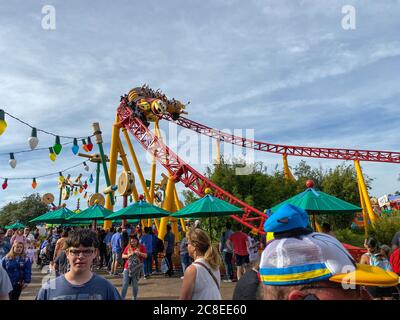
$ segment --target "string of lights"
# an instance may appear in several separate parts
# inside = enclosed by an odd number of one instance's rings
[[[3,184],[2,185],[2,189],[5,190],[8,186],[8,181],[19,180],[32,180],[32,188],[35,189],[37,185],[37,179],[42,178],[58,175],[59,175],[59,180],[62,181],[64,180],[63,172],[66,172],[83,165],[85,171],[89,171],[90,169],[88,165],[87,166],[86,161],[79,163],[75,165],[64,169],[60,171],[50,173],[36,176],[34,177],[16,177],[12,178],[8,177],[0,177],[0,179],[4,180]]]
[[[17,164],[17,160],[15,159],[15,155],[18,154],[41,150],[49,149],[49,157],[51,161],[55,161],[57,157],[65,145],[73,144],[72,149],[73,154],[76,155],[79,150],[78,140],[81,140],[83,149],[87,152],[90,152],[93,148],[93,144],[91,139],[94,135],[86,137],[74,137],[58,135],[54,133],[41,129],[37,128],[1,109],[0,110],[0,136],[4,133],[7,127],[7,124],[5,120],[5,115],[6,115],[27,126],[32,129],[31,135],[28,139],[30,150],[25,150],[13,152],[1,153],[0,152],[0,156],[9,154],[9,164],[11,168],[15,168]],[[35,148],[39,145],[38,132],[42,132],[46,134],[51,135],[55,137],[55,144],[48,148]],[[61,138],[68,139],[73,139],[72,142],[61,143]]]

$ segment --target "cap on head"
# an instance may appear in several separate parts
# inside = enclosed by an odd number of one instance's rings
[[[398,284],[399,278],[395,273],[384,270],[380,268],[367,265],[358,265],[348,252],[338,240],[330,235],[319,233],[313,233],[311,234],[289,238],[277,239],[268,243],[261,256],[260,269],[261,279],[265,285],[282,286],[290,286],[310,283],[320,281],[327,280],[340,283],[371,286],[394,286]]]
[[[264,230],[267,232],[283,232],[299,228],[306,228],[308,224],[308,217],[307,212],[303,209],[293,205],[289,204],[284,204],[274,213],[267,219],[264,225]]]

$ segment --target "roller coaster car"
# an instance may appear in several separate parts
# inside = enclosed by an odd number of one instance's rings
[[[138,87],[131,89],[128,93],[127,97],[128,105],[140,119],[144,122],[144,117],[146,120],[146,126],[148,126],[148,121],[152,122],[157,121],[162,114],[169,113],[175,121],[183,113],[188,114],[184,111],[185,105],[175,99],[169,100],[165,95],[158,91],[154,91],[145,85],[142,87]]]

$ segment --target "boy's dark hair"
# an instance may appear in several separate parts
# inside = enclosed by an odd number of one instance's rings
[[[117,232],[120,233],[122,232],[122,227],[118,227]]]
[[[64,230],[61,236],[64,238],[68,237],[69,232],[66,230]]]
[[[243,227],[242,224],[238,223],[236,227],[237,231],[242,231]]]
[[[113,227],[111,227],[110,230],[111,233],[115,233],[115,228]]]
[[[168,224],[166,228],[167,228],[167,231],[170,231],[172,229],[170,224]]]
[[[149,227],[145,227],[144,230],[144,231],[147,235],[149,232]]]
[[[232,223],[228,222],[225,224],[226,228],[227,229],[231,229],[231,224]]]
[[[66,240],[66,248],[74,247],[78,247],[81,245],[85,247],[93,247],[97,248],[99,247],[99,243],[98,238],[95,232],[89,229],[79,229],[70,233],[68,238]]]

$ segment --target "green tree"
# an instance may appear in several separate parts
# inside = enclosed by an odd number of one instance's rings
[[[18,220],[25,225],[29,225],[33,226],[33,224],[30,224],[29,221],[30,220],[48,211],[49,211],[49,206],[41,202],[41,198],[39,194],[35,193],[23,198],[23,200],[15,202],[11,202],[4,206],[0,211],[0,225],[5,226],[14,223]]]

